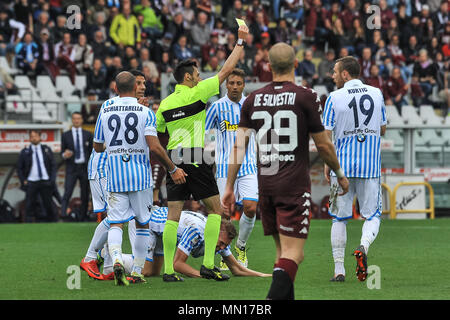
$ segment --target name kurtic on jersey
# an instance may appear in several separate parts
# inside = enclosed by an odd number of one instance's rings
[[[113,105],[115,106],[108,107],[104,107],[103,111],[104,113],[111,112],[130,111],[142,111],[144,107],[140,106],[136,106],[118,105]]]
[[[368,92],[368,89],[366,88],[355,88],[353,89],[349,89],[347,90],[349,94],[361,93]]]
[[[284,93],[274,94],[256,94],[254,100],[254,105],[255,107],[264,106],[270,106],[268,107],[287,105],[295,105],[296,96],[296,92],[282,92]]]

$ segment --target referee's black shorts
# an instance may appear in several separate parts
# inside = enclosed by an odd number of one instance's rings
[[[167,201],[182,201],[189,200],[191,196],[197,201],[219,194],[219,192],[213,172],[213,166],[206,164],[179,164],[178,167],[184,170],[187,175],[185,184],[175,184],[172,179],[170,174],[167,173],[166,183],[167,193]]]

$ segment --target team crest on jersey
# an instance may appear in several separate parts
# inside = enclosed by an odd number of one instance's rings
[[[124,154],[120,157],[122,157],[122,161],[125,162],[129,162],[130,160],[130,156],[128,154]]]
[[[358,142],[362,142],[361,143],[365,141],[366,139],[366,135],[362,133],[359,133],[357,136],[357,138]]]

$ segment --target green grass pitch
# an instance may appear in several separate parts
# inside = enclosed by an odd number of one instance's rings
[[[67,268],[71,265],[78,265],[85,253],[95,228],[96,223],[58,223],[54,224],[0,224],[0,299],[102,299],[213,300],[264,300],[272,278],[233,277],[227,282],[215,282],[211,280],[186,278],[184,283],[164,283],[160,277],[147,278],[148,283],[126,287],[115,287],[113,281],[98,281],[90,279],[85,272],[81,272],[80,289],[67,289]],[[329,283],[333,270],[330,240],[330,220],[313,220],[305,250],[305,261],[300,265],[295,284],[295,298],[308,300],[399,299],[450,299],[450,255],[449,251],[450,237],[450,219],[430,220],[383,220],[378,237],[370,249],[368,263],[380,267],[379,288],[369,289],[366,283],[359,283],[355,275],[355,261],[351,254],[360,241],[362,221],[349,221],[345,265],[347,274],[345,283]],[[257,221],[249,242],[249,267],[271,274],[275,255],[275,247],[271,237],[264,237],[260,221]],[[127,233],[124,231],[124,252],[130,252]],[[190,258],[190,263],[198,267],[203,260]]]

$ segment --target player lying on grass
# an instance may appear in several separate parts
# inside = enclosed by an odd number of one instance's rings
[[[187,264],[187,260],[190,255],[195,258],[203,256],[204,252],[204,230],[207,217],[201,213],[190,211],[182,211],[179,226],[177,232],[178,243],[174,259],[174,267],[175,271],[190,277],[201,277],[200,271]],[[153,206],[151,217],[149,224],[150,230],[150,244],[148,253],[142,273],[146,277],[160,275],[164,260],[162,235],[167,218],[168,208]],[[251,276],[270,277],[271,275],[249,269],[239,264],[230,251],[229,245],[236,235],[236,231],[234,225],[228,220],[223,219],[221,225],[218,241],[216,247],[216,253],[220,254],[234,276]],[[103,274],[100,278],[93,277],[102,280],[113,280],[114,278],[112,271],[112,261],[105,256],[105,261],[103,270]],[[122,254],[125,270],[127,272],[131,271],[133,259],[131,254]],[[103,254],[108,254],[106,250],[102,250],[99,258],[101,262]],[[130,221],[129,228],[134,228],[134,222]],[[229,279],[228,275],[225,274],[221,281]],[[93,275],[88,271],[89,277]],[[135,234],[132,230],[129,234]]]

